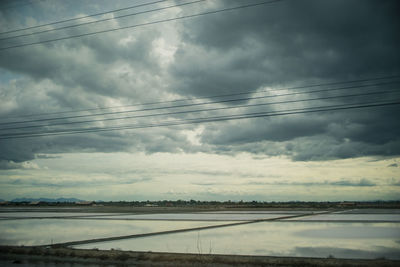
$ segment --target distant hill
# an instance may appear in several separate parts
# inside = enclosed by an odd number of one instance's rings
[[[84,201],[76,198],[59,198],[55,199],[49,198],[17,198],[10,201],[13,202],[49,202],[47,203],[61,202],[65,203],[66,202],[70,203],[71,202],[79,202]]]

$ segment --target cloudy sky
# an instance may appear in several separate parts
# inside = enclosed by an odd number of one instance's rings
[[[400,81],[400,6],[397,0],[288,0],[276,1],[248,0],[179,0],[173,1],[137,0],[67,0],[0,1],[0,199],[10,200],[17,197],[73,197],[89,200],[157,200],[170,199],[287,201],[292,200],[399,200],[400,195],[400,96],[398,88]]]

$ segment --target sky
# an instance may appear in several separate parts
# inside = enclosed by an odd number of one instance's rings
[[[339,201],[400,200],[400,115],[399,97],[400,69],[400,3],[394,0],[283,0],[279,1],[245,0],[164,1],[146,0],[79,0],[18,0],[0,1],[0,199],[73,197],[88,200],[173,200],[177,199],[251,201]]]

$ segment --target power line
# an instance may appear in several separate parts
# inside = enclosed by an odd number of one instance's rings
[[[130,14],[122,15],[110,18],[100,19],[95,21],[91,21],[78,24],[71,25],[65,26],[58,28],[50,29],[37,32],[21,34],[21,35],[12,36],[1,38],[0,37],[0,41],[8,40],[17,38],[22,37],[30,36],[45,33],[52,32],[62,30],[93,24],[107,21],[114,20],[126,17],[134,16],[138,15],[165,10],[172,8],[184,6],[206,1],[207,0],[195,0],[197,1],[188,2],[169,6],[150,10],[142,11]],[[137,5],[136,7],[148,5],[148,4]],[[162,2],[164,1],[158,1],[152,3]],[[163,0],[166,1],[168,0]]]
[[[51,136],[87,133],[123,130],[141,129],[148,128],[172,126],[213,122],[222,121],[238,120],[243,119],[256,118],[277,116],[292,115],[310,113],[354,109],[378,107],[391,106],[400,104],[399,100],[394,102],[376,103],[368,103],[356,105],[340,105],[315,107],[304,109],[296,109],[265,113],[263,112],[243,114],[202,118],[179,120],[171,122],[142,125],[129,125],[116,127],[90,128],[76,129],[72,131],[64,131],[30,134],[0,135],[0,140],[23,138]]]
[[[171,0],[158,0],[160,1],[155,1],[153,2],[136,5],[118,9],[103,12],[74,18],[67,19],[49,23],[38,25],[33,26],[24,28],[11,30],[4,32],[0,32],[0,34],[6,34],[33,29],[48,26],[54,25],[67,22],[89,18],[107,14],[109,14],[122,11],[136,8],[163,2],[169,1]],[[4,40],[5,39],[0,39],[0,40]],[[20,36],[16,36],[14,37],[18,37]]]
[[[90,117],[119,114],[130,113],[145,111],[162,110],[167,109],[187,107],[216,104],[229,103],[242,101],[246,101],[258,99],[263,99],[277,97],[298,95],[302,94],[317,93],[350,89],[361,88],[383,85],[394,84],[400,83],[400,81],[394,81],[390,82],[384,82],[372,84],[359,85],[353,86],[349,86],[334,88],[322,89],[314,90],[303,92],[297,92],[281,94],[270,95],[262,96],[231,99],[214,101],[203,102],[197,103],[176,105],[174,106],[158,107],[139,109],[124,111],[119,111],[99,113],[84,115],[79,115],[59,117],[38,119],[32,120],[19,121],[7,122],[0,123],[0,126],[4,126],[7,125],[37,122],[50,121],[58,120]]]
[[[13,133],[5,133],[0,135],[0,136],[17,136],[36,135],[49,134],[62,133],[71,132],[92,131],[96,131],[100,129],[111,129],[116,130],[131,129],[132,125],[125,125],[121,126],[98,127],[85,128],[65,129],[37,132],[33,132],[29,133],[25,132]],[[199,118],[191,119],[184,119],[169,121],[166,123],[177,122],[198,120],[200,119],[202,120],[226,118],[241,116],[255,115],[264,114],[269,114],[272,112],[255,112],[257,113],[231,115],[208,117]],[[283,110],[283,112],[290,111],[298,111],[306,109],[322,108],[326,106],[322,106],[322,107],[300,108],[288,110]],[[348,104],[343,104],[339,105],[329,106],[331,107],[342,107],[350,105]],[[377,104],[374,102],[369,102],[366,104]]]
[[[139,106],[143,106],[161,104],[174,103],[186,101],[192,101],[217,98],[236,96],[240,95],[257,94],[273,91],[278,91],[309,88],[327,86],[345,84],[352,83],[367,82],[397,78],[399,79],[400,75],[394,75],[390,76],[386,76],[363,79],[325,83],[306,85],[300,86],[271,89],[263,90],[255,92],[253,91],[249,91],[227,94],[214,95],[210,96],[194,98],[183,98],[174,100],[164,101],[151,102],[139,104],[124,105],[98,108],[84,109],[46,113],[29,114],[23,115],[9,116],[0,118],[1,119],[19,118],[32,117],[61,114],[82,112],[86,112],[98,110],[102,110],[119,108],[123,108]]]
[[[106,118],[90,120],[82,121],[74,121],[58,123],[50,124],[33,125],[16,127],[6,128],[0,129],[0,131],[35,128],[59,126],[66,125],[87,123],[100,122],[140,118],[152,117],[172,115],[177,115],[194,113],[203,112],[225,110],[253,107],[272,105],[280,104],[299,103],[301,102],[312,101],[344,98],[377,95],[380,95],[388,93],[400,93],[400,91],[396,90],[391,90],[389,91],[380,91],[365,93],[344,95],[334,96],[330,96],[314,98],[291,100],[282,101],[274,102],[261,103],[242,105],[227,107],[221,107],[205,109],[189,110],[172,112],[138,115],[113,118]]]
[[[246,8],[258,6],[275,3],[284,0],[271,0],[273,1],[268,1],[257,3],[244,5],[228,8],[221,9],[200,13],[189,15],[182,16],[168,19],[158,20],[150,22],[143,23],[127,26],[110,29],[93,32],[74,35],[47,40],[28,43],[10,46],[0,48],[0,51],[3,51],[11,49],[29,46],[54,42],[64,40],[83,37],[85,36],[89,36],[103,33],[112,32],[126,29],[135,28],[163,23],[168,22],[191,18],[198,17],[206,15],[214,14]]]

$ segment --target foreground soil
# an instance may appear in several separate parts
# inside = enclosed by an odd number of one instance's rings
[[[369,260],[322,258],[279,257],[255,256],[219,255],[171,253],[138,252],[110,250],[112,251],[74,249],[68,248],[25,247],[9,246],[0,246],[0,265],[5,266],[311,266],[381,266],[386,266],[391,267],[400,266],[400,261],[396,261],[383,259]]]

